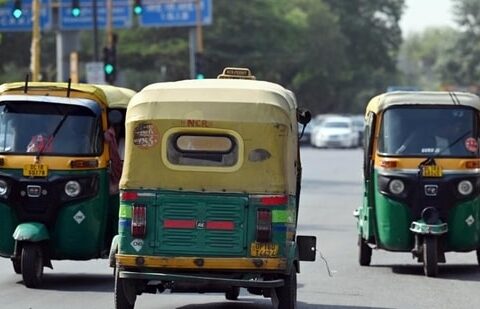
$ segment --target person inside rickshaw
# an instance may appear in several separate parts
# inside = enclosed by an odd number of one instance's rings
[[[123,162],[123,153],[124,149],[119,149],[119,144],[124,137],[124,117],[123,113],[118,110],[111,110],[108,114],[109,128],[104,132],[104,137],[109,146],[110,164],[110,193],[115,194],[119,192],[119,183],[122,172]]]

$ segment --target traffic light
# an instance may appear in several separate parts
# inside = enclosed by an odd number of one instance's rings
[[[15,19],[19,19],[23,14],[22,9],[22,4],[21,0],[15,0],[13,5],[12,14]]]
[[[113,84],[115,82],[116,76],[116,51],[115,47],[104,47],[103,52],[104,71],[105,79],[109,84]]]
[[[205,61],[204,56],[202,52],[196,52],[195,55],[195,78],[198,79],[204,79],[205,77]]]
[[[141,15],[143,11],[142,2],[141,0],[134,0],[133,7],[133,11],[135,15]]]
[[[79,17],[81,13],[80,2],[79,0],[72,0],[71,9],[71,15],[74,17]]]

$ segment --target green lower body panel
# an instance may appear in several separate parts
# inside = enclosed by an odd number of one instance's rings
[[[12,208],[4,204],[0,204],[0,255],[5,256],[9,256],[13,254],[14,248],[14,243],[13,234],[17,225],[19,223],[14,213],[13,212]]]
[[[445,251],[469,251],[474,250],[480,247],[480,199],[476,197],[476,199],[460,204],[449,211],[448,222],[449,231],[447,232]]]
[[[414,236],[409,229],[413,219],[410,211],[406,205],[388,198],[377,192],[375,200],[375,213],[377,225],[377,243],[380,248],[393,251],[410,251],[414,245]]]
[[[107,252],[109,249],[110,241],[105,239],[105,234],[107,222],[111,218],[107,218],[107,196],[100,195],[92,199],[81,203],[65,206],[59,211],[55,226],[52,235],[52,241],[51,245],[53,254],[52,259],[61,259],[84,260],[101,257],[103,251]]]

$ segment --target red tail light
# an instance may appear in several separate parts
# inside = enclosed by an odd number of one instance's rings
[[[145,205],[141,204],[134,204],[132,210],[132,214],[131,231],[132,237],[139,238],[144,238],[146,233],[146,211],[147,209]]]
[[[261,205],[266,206],[271,206],[286,205],[288,202],[288,196],[286,195],[270,195],[266,196],[261,196],[260,201]]]
[[[124,201],[134,201],[138,199],[138,193],[136,192],[128,191],[126,192],[122,192],[121,196],[121,200]]]
[[[272,238],[272,215],[271,210],[267,209],[258,209],[257,212],[256,238],[257,242],[270,242]]]

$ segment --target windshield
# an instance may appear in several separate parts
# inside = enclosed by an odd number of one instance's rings
[[[35,155],[39,154],[56,155],[93,155],[101,153],[103,140],[100,118],[88,107],[62,104],[14,101],[16,102],[0,102],[0,153],[30,154]]]
[[[477,120],[476,114],[473,109],[466,107],[433,107],[429,108],[425,107],[397,107],[389,109],[384,112],[378,143],[378,149],[380,153],[402,156],[439,156],[470,157],[478,155],[478,143]]]

